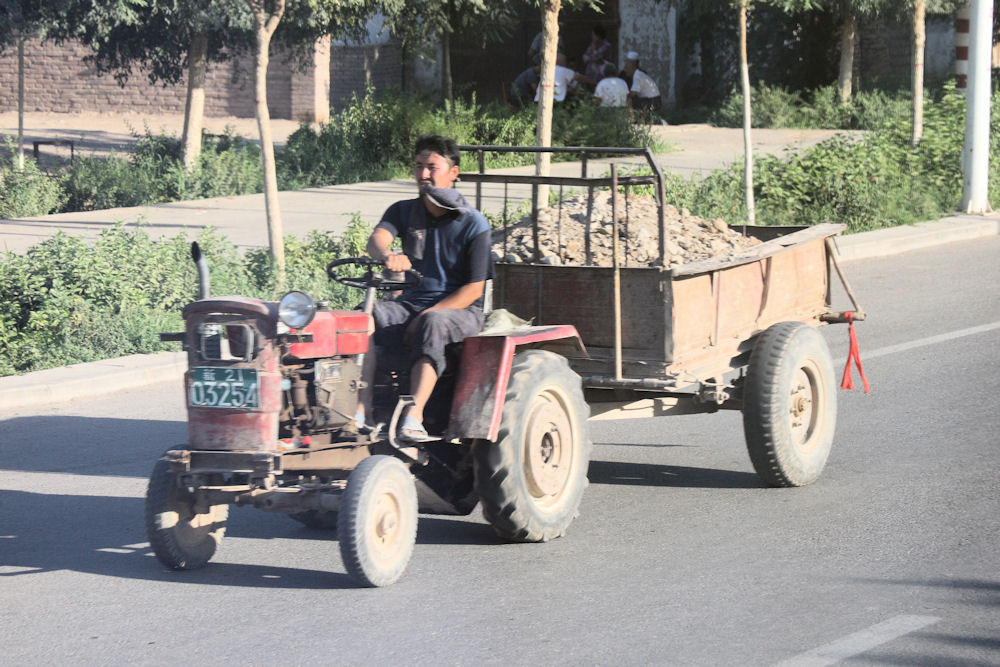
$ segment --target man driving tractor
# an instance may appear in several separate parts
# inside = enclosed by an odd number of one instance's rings
[[[491,236],[488,221],[452,187],[459,175],[460,153],[454,140],[437,135],[428,135],[417,140],[414,150],[413,173],[420,193],[417,198],[396,202],[387,209],[367,242],[367,252],[375,259],[384,261],[387,270],[393,272],[416,270],[424,277],[419,286],[404,292],[395,300],[374,303],[375,344],[389,348],[408,348],[410,364],[410,389],[414,402],[403,415],[397,436],[414,443],[431,439],[423,423],[424,408],[445,366],[445,347],[478,333],[483,325],[484,291],[486,280],[492,277]],[[375,370],[374,355],[367,355],[364,375],[369,386],[355,420],[359,426],[364,426],[365,414],[363,405],[369,403],[370,389]],[[401,242],[401,253],[390,248],[397,237]]]

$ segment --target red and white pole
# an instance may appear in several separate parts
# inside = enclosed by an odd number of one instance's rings
[[[969,49],[971,40],[970,33],[971,5],[966,5],[956,10],[955,27],[955,66],[956,88],[964,92],[967,88],[969,69]]]

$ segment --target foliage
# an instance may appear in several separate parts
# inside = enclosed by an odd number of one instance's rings
[[[279,177],[283,187],[302,187],[382,179],[408,174],[413,143],[422,134],[437,133],[452,137],[460,144],[495,145],[534,145],[536,117],[533,109],[513,112],[495,103],[479,104],[475,98],[435,107],[428,98],[405,97],[396,92],[376,93],[370,89],[362,96],[354,96],[348,106],[317,131],[304,125],[290,137],[286,147],[278,156]],[[620,110],[596,108],[586,104],[568,103],[557,108],[553,122],[553,145],[591,145],[646,146],[652,143],[648,128],[631,124],[629,115]],[[531,163],[532,156],[487,154],[487,168]]]
[[[176,138],[163,135],[153,136],[148,133],[140,138],[127,156],[113,154],[108,157],[80,158],[67,168],[62,180],[62,187],[66,195],[65,211],[94,210],[143,205],[162,202],[258,192],[261,184],[260,152],[256,145],[228,131],[220,136],[206,135],[205,146],[194,169],[189,173],[184,170],[180,155],[180,142]]]
[[[178,311],[197,296],[197,278],[186,235],[153,241],[142,227],[118,225],[102,233],[96,242],[90,243],[61,233],[30,248],[23,256],[8,252],[0,253],[0,375],[170,348],[158,340],[157,332],[177,330],[182,326]],[[341,237],[315,231],[303,241],[287,238],[289,286],[307,291],[316,298],[329,300],[334,308],[352,308],[360,294],[331,282],[325,276],[325,266],[331,258],[361,255],[371,227],[356,217]],[[265,250],[255,250],[241,258],[234,245],[208,229],[199,234],[197,239],[211,269],[211,288],[213,294],[238,294],[270,299],[278,299],[275,276]]]
[[[781,157],[757,158],[754,177],[758,225],[810,225],[825,222],[843,222],[853,232],[929,220],[954,210],[960,200],[962,184],[960,156],[964,140],[965,97],[948,84],[925,109],[923,138],[917,148],[910,147],[910,119],[905,112],[890,118],[865,135],[853,138],[839,135],[806,150]],[[741,163],[713,173],[701,182],[690,182],[675,176],[668,181],[668,200],[703,217],[721,217],[731,224],[741,224],[745,216],[740,185],[743,175]],[[1000,193],[1000,107],[1000,99],[993,98],[989,196],[995,199]]]
[[[16,160],[12,159],[10,164],[0,164],[0,219],[46,215],[58,209],[63,195],[58,183],[47,177],[32,160],[26,160],[23,169],[17,169]],[[8,153],[15,155],[14,148],[8,144]]]
[[[801,93],[781,87],[760,84],[752,89],[751,98],[753,127],[766,128],[813,128],[874,130],[895,118],[907,117],[911,104],[909,90],[890,93],[880,90],[862,91],[855,93],[848,104],[841,104],[837,87],[832,85],[822,87]],[[728,98],[708,116],[709,123],[721,127],[743,127],[743,103],[741,90],[735,89]]]

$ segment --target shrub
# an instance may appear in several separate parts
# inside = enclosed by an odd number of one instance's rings
[[[46,215],[59,208],[63,194],[57,181],[50,178],[40,170],[34,161],[30,159],[25,160],[23,169],[18,169],[15,163],[16,158],[12,158],[10,165],[0,165],[0,219]],[[14,155],[13,149],[8,145],[8,149]]]

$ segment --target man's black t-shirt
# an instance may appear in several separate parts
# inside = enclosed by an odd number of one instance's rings
[[[491,236],[489,224],[481,213],[469,206],[436,218],[430,214],[421,198],[395,202],[387,209],[377,227],[389,231],[393,236],[401,239],[403,252],[408,256],[414,268],[423,275],[423,281],[419,287],[404,292],[400,299],[421,308],[430,307],[465,284],[484,281],[492,277]],[[482,307],[484,301],[481,296],[473,305]]]

